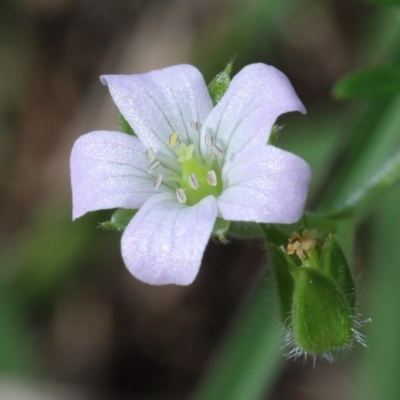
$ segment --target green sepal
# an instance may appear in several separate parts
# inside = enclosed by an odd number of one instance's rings
[[[282,128],[282,126],[276,125],[274,125],[271,130],[270,136],[268,140],[268,144],[272,145],[276,144],[279,138]]]
[[[293,280],[297,275],[298,267],[295,262],[294,259],[287,254],[284,249],[286,247],[289,238],[287,234],[275,225],[262,224],[261,226],[264,233],[272,265],[279,300],[281,317],[282,322],[285,327],[289,329],[292,324],[291,316],[295,281]]]
[[[132,128],[125,118],[120,112],[119,115],[119,123],[121,131],[125,133],[130,135],[137,136]]]
[[[333,351],[348,346],[353,342],[352,319],[353,314],[346,297],[342,291],[334,281],[317,270],[305,267],[301,267],[299,273],[295,281],[292,310],[292,331],[296,345],[303,351],[309,354],[315,354]]]
[[[138,210],[126,209],[120,208],[114,212],[110,220],[100,224],[101,227],[107,230],[112,230],[122,232],[126,227],[135,215]]]
[[[281,321],[286,328],[290,328],[292,324],[292,307],[294,291],[294,280],[292,274],[296,274],[297,267],[294,262],[280,247],[275,244],[270,242],[268,244],[268,248],[274,274],[280,306]]]
[[[212,236],[216,236],[222,243],[226,243],[227,241],[226,236],[229,229],[230,225],[231,222],[218,217],[215,222],[213,227]]]
[[[232,68],[233,62],[234,61],[230,61],[222,72],[218,73],[214,79],[209,83],[208,87],[209,93],[214,105],[215,106],[220,100],[226,92],[230,84],[230,76]]]
[[[230,224],[229,229],[227,233],[227,236],[238,239],[256,239],[263,238],[264,234],[260,224],[252,222],[246,222],[232,221]]]
[[[324,273],[332,278],[346,297],[349,305],[352,310],[354,310],[356,297],[355,292],[355,286],[350,269],[345,256],[341,248],[334,235],[329,235],[326,239],[325,244],[323,247],[321,255],[321,269]]]

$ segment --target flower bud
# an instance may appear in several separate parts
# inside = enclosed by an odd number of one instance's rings
[[[297,347],[303,352],[310,354],[316,354],[334,351],[347,346],[351,344],[353,340],[352,321],[353,313],[345,295],[335,281],[318,270],[306,267],[300,267],[296,276],[292,307],[292,327],[293,339]]]
[[[319,239],[315,230],[310,231],[306,229],[300,234],[295,231],[287,241],[286,249],[283,244],[284,240],[282,233],[277,234],[277,228],[267,228],[266,234],[277,287],[280,304],[282,322],[286,331],[288,344],[294,347],[288,355],[296,357],[302,354],[315,356],[322,355],[331,358],[331,353],[350,346],[354,340],[362,341],[362,335],[356,331],[355,308],[355,285],[346,259],[338,243],[333,235],[329,235],[325,240]]]

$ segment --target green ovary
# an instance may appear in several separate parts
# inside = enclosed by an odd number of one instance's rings
[[[182,172],[182,189],[184,189],[187,198],[186,205],[192,205],[196,204],[206,197],[210,195],[217,197],[222,193],[222,180],[218,169],[214,169],[217,178],[217,182],[216,186],[212,186],[207,180],[207,173],[211,170],[203,164],[201,164],[193,157],[192,157],[181,162]],[[199,185],[198,189],[193,189],[190,185],[190,177],[191,173],[195,175],[198,181]]]

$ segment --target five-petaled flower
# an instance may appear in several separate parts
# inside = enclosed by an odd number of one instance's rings
[[[77,218],[90,211],[115,208],[140,209],[124,230],[122,238],[122,256],[129,271],[140,280],[154,285],[173,284],[188,285],[197,275],[205,248],[212,232],[217,217],[230,221],[251,221],[267,223],[294,223],[302,216],[311,174],[308,164],[297,156],[267,144],[275,120],[282,113],[293,111],[305,113],[305,109],[285,75],[273,67],[262,64],[253,64],[242,69],[234,78],[224,96],[214,108],[204,79],[197,69],[188,65],[180,65],[137,75],[105,75],[100,80],[108,86],[112,97],[119,110],[136,133],[137,137],[118,132],[102,131],[91,132],[79,138],[73,148],[71,158],[71,174],[73,198],[73,219]]]

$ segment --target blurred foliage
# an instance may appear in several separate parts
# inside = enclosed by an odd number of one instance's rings
[[[345,77],[336,84],[333,89],[333,93],[336,97],[344,99],[353,99],[362,98],[381,97],[395,95],[400,92],[400,66],[389,66],[354,73]]]
[[[400,0],[365,0],[371,3],[374,3],[378,5],[393,6],[400,6]]]
[[[310,196],[310,209],[323,213],[344,204],[363,187],[370,187],[371,177],[383,176],[389,160],[397,156],[400,143],[399,46],[400,31],[397,8],[383,8],[378,5],[400,5],[398,0],[370,0],[363,3],[331,0],[269,1],[258,0],[205,2],[191,14],[189,2],[128,2],[122,0],[80,3],[56,2],[46,11],[45,2],[3,2],[0,6],[0,68],[7,76],[1,81],[0,100],[2,143],[0,151],[0,167],[2,212],[0,258],[2,262],[0,281],[0,372],[67,380],[73,377],[83,385],[97,385],[103,389],[104,398],[114,398],[123,392],[130,398],[141,392],[160,399],[192,391],[204,366],[204,359],[216,345],[221,332],[226,329],[220,348],[199,384],[195,399],[267,399],[275,384],[277,393],[290,387],[293,395],[279,398],[307,398],[294,377],[283,375],[286,380],[279,386],[277,379],[285,368],[281,348],[281,331],[277,323],[276,297],[271,288],[270,275],[259,276],[250,272],[259,269],[244,258],[239,272],[226,265],[233,261],[226,252],[225,259],[216,258],[218,266],[186,290],[142,287],[129,276],[130,290],[126,278],[116,282],[108,273],[109,264],[116,271],[124,271],[119,257],[118,238],[95,228],[98,221],[110,219],[111,212],[96,213],[71,223],[69,183],[60,173],[59,200],[56,207],[45,183],[38,179],[32,191],[26,191],[20,176],[29,175],[35,165],[38,175],[44,174],[51,164],[47,153],[33,154],[34,143],[48,143],[51,139],[64,147],[63,124],[45,140],[33,137],[48,124],[48,115],[70,103],[69,111],[81,108],[91,82],[121,50],[122,38],[141,24],[156,28],[172,6],[186,7],[182,24],[201,31],[196,38],[191,60],[204,72],[207,82],[236,54],[232,76],[246,64],[257,61],[276,65],[287,73],[308,110],[308,116],[294,115],[283,116],[278,123],[284,125],[277,145],[300,156],[309,162],[314,173]],[[356,213],[338,223],[309,216],[309,224],[318,223],[326,231],[335,230],[342,248],[354,264],[363,296],[357,305],[365,317],[373,320],[365,329],[368,349],[358,348],[349,355],[351,363],[335,365],[338,374],[351,380],[352,391],[331,398],[355,398],[397,400],[400,396],[398,381],[400,371],[399,352],[399,270],[400,248],[397,244],[400,193],[397,189],[383,200],[374,195],[361,214]],[[49,362],[60,297],[74,298],[82,295],[79,283],[87,279],[90,283],[101,278],[102,294],[115,289],[117,301],[110,306],[115,312],[113,355],[89,371],[82,366],[69,376],[62,357]],[[230,232],[234,237],[259,236],[260,232],[251,225],[230,224]],[[251,286],[250,295],[227,330],[227,326],[243,291]],[[308,370],[307,386],[324,375],[324,364],[317,362],[315,370]],[[328,97],[332,86],[337,97],[349,99],[364,98],[363,102],[336,102]],[[62,91],[62,101],[54,108],[50,90]],[[329,390],[339,390],[338,377],[328,376]],[[46,103],[34,95],[47,82],[43,96],[49,96]],[[79,96],[68,98],[66,89],[77,85]],[[298,375],[305,367],[288,361],[286,369],[295,368]],[[65,334],[72,342],[81,340],[72,329]],[[129,7],[136,7],[131,17],[119,23]],[[106,56],[105,36],[114,50]],[[153,22],[147,13],[153,5],[156,17]],[[124,224],[132,215],[116,214]],[[179,337],[173,348],[170,337]],[[85,359],[91,356],[83,353],[77,363]],[[55,145],[48,153],[59,154]],[[62,121],[62,114],[53,116],[56,121]],[[172,312],[161,314],[170,305]],[[83,301],[78,307],[89,308]],[[28,113],[29,106],[38,106]],[[379,195],[386,194],[386,185]]]
[[[9,267],[9,283],[14,292],[18,293],[20,298],[24,300],[27,305],[34,304],[40,300],[50,301],[61,288],[67,284],[69,280],[80,271],[86,260],[81,257],[86,254],[89,256],[91,243],[96,233],[93,229],[94,218],[80,221],[75,224],[71,224],[71,217],[68,209],[55,207],[43,210],[35,217],[35,221],[31,224],[15,238],[15,243],[11,243],[5,256]]]
[[[211,364],[211,368],[200,383],[198,391],[192,399],[197,400],[220,399],[241,400],[245,398],[252,399],[260,399],[264,397],[273,384],[274,379],[280,371],[283,359],[281,346],[282,332],[275,328],[274,316],[276,308],[276,304],[271,295],[272,285],[270,280],[264,279],[255,288],[251,288],[249,297],[244,303],[229,331],[225,340],[219,352]]]
[[[24,309],[18,296],[7,286],[1,283],[0,288],[0,373],[10,373],[26,375],[31,374],[36,374],[40,366],[39,354],[34,349],[34,341],[29,332],[29,326],[23,318]]]
[[[364,298],[368,304],[368,313],[372,320],[366,330],[368,350],[363,352],[359,371],[363,386],[360,397],[370,400],[378,399],[393,400],[400,398],[400,388],[398,381],[400,374],[400,364],[399,360],[400,348],[399,338],[400,332],[400,314],[398,305],[400,301],[400,291],[396,288],[400,278],[400,271],[398,264],[400,253],[397,241],[398,228],[400,224],[400,213],[395,211],[398,207],[400,200],[400,191],[398,186],[393,193],[381,202],[380,206],[374,214],[370,231],[372,250],[370,254],[369,262],[373,268],[366,290],[369,295]]]

